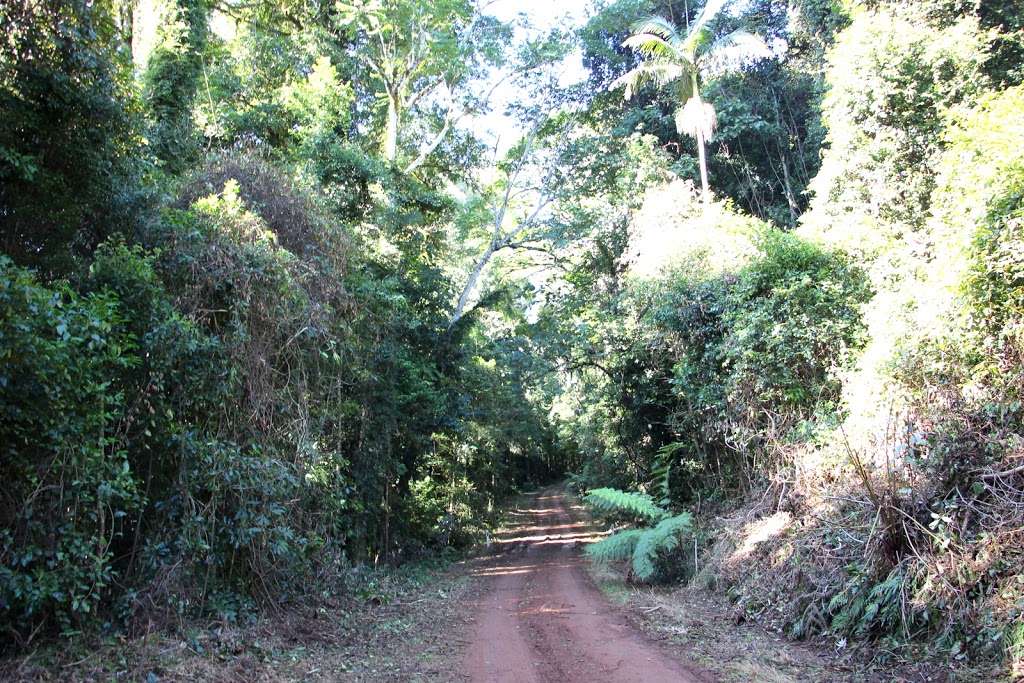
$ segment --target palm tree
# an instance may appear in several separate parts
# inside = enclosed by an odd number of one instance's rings
[[[644,58],[644,62],[611,83],[612,88],[625,86],[625,99],[629,99],[642,84],[649,81],[658,86],[674,84],[679,105],[675,113],[676,130],[697,140],[702,189],[702,198],[706,201],[709,195],[705,149],[705,142],[712,136],[716,123],[715,109],[711,103],[702,101],[699,92],[698,79],[702,71],[717,72],[736,69],[754,60],[771,56],[771,51],[762,39],[742,28],[712,42],[707,23],[725,6],[725,0],[708,0],[691,26],[688,21],[686,35],[681,34],[672,23],[661,17],[652,17],[641,20],[632,27],[633,34],[622,43],[639,53]]]

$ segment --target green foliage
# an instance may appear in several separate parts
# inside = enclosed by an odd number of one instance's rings
[[[671,505],[671,474],[674,455],[685,445],[675,441],[662,447],[658,451],[651,471],[652,481],[652,487],[660,498],[656,503],[660,506],[666,508]]]
[[[148,135],[151,150],[167,171],[173,174],[181,173],[188,164],[196,160],[199,150],[193,114],[193,108],[204,70],[204,55],[208,39],[208,3],[204,0],[168,0],[161,17],[158,44],[150,54],[146,65],[144,99],[150,124]]]
[[[1018,223],[1021,166],[1014,140],[1021,134],[1020,95],[987,79],[986,75],[1006,68],[989,62],[993,35],[984,30],[986,11],[958,3],[929,2],[912,6],[881,2],[853,15],[851,26],[837,38],[828,75],[833,87],[824,104],[831,145],[814,186],[818,196],[802,230],[841,247],[870,275],[874,297],[863,306],[866,351],[843,386],[843,431],[854,444],[853,471],[878,517],[869,540],[848,566],[850,576],[841,590],[830,586],[832,629],[860,638],[940,635],[960,657],[969,641],[973,657],[991,649],[993,615],[1003,609],[990,596],[1001,593],[1003,556],[1017,545],[985,522],[967,522],[957,514],[960,491],[972,491],[990,521],[1014,514],[1002,494],[993,494],[978,472],[1008,467],[1006,444],[1017,439],[1020,421],[1018,326]],[[911,521],[926,509],[933,519],[928,528]],[[984,556],[987,569],[979,571],[972,558]],[[793,628],[808,626],[803,618]]]
[[[327,56],[321,56],[317,60],[307,78],[285,86],[282,93],[285,104],[295,121],[300,152],[306,152],[317,137],[344,136],[350,124],[353,95],[351,86],[341,83],[338,71]]]
[[[607,488],[591,490],[583,500],[602,515],[623,514],[642,517],[655,526],[639,529],[629,529],[614,533],[610,536],[587,547],[587,555],[598,562],[607,562],[632,557],[632,572],[643,581],[654,580],[659,574],[658,560],[667,556],[680,547],[682,538],[692,531],[693,516],[686,512],[676,515],[655,504],[648,495]]]
[[[119,578],[114,566],[114,549],[119,539],[130,530],[130,519],[142,503],[125,446],[126,425],[120,414],[126,400],[114,381],[118,374],[138,363],[132,339],[120,329],[121,315],[117,300],[108,293],[79,296],[64,285],[46,289],[29,273],[0,256],[0,441],[3,445],[0,473],[6,483],[0,506],[0,627],[7,637],[24,644],[40,632],[70,632],[95,625],[101,604]]]
[[[674,23],[661,17],[650,17],[634,24],[634,33],[623,42],[643,56],[644,61],[611,83],[611,87],[624,87],[627,100],[648,81],[659,87],[671,86],[677,108],[674,115],[677,132],[696,139],[699,158],[700,176],[705,199],[709,191],[708,184],[705,145],[712,137],[716,123],[714,106],[701,100],[698,85],[702,72],[717,73],[738,69],[747,64],[771,57],[771,52],[760,38],[741,28],[715,39],[708,26],[723,5],[704,4],[691,23],[687,16],[685,33],[677,29]]]
[[[718,124],[716,133],[709,140],[707,164],[718,195],[730,198],[759,218],[781,225],[794,226],[807,205],[805,189],[817,170],[824,130],[820,120],[820,101],[823,90],[821,55],[847,17],[839,2],[811,0],[785,5],[761,0],[745,3],[742,12],[721,12],[704,26],[715,38],[726,38],[739,29],[754,29],[769,44],[787,43],[786,54],[730,73],[705,73],[703,97],[714,106]],[[673,168],[680,176],[697,178],[698,169],[696,142],[676,132],[670,98],[658,92],[639,93],[629,106],[610,97],[607,88],[637,63],[622,44],[640,17],[654,13],[672,17],[675,24],[684,24],[683,14],[696,8],[692,3],[651,3],[623,0],[603,6],[580,32],[584,63],[590,70],[587,92],[588,114],[601,122],[613,122],[615,134],[628,134],[640,129],[657,137],[661,146],[676,158]]]
[[[382,139],[381,156],[391,165],[399,159],[399,150],[417,137],[408,122],[431,98],[442,103],[445,97],[454,100],[443,113],[439,134],[443,135],[459,107],[470,109],[477,106],[471,84],[474,78],[482,77],[493,67],[503,64],[512,36],[512,27],[482,13],[482,8],[467,0],[388,0],[375,6],[347,5],[336,16],[338,30],[348,39],[349,49],[355,49],[365,70],[356,81],[364,90],[359,96],[376,100],[383,111],[372,120]],[[433,130],[426,139],[435,137]]]
[[[559,315],[574,322],[561,328],[569,366],[579,371],[580,398],[570,423],[582,448],[592,453],[589,462],[594,483],[636,487],[655,480],[658,500],[696,499],[724,486],[743,486],[788,462],[764,456],[777,443],[790,439],[836,405],[841,395],[835,368],[849,367],[864,341],[860,308],[871,294],[865,274],[844,253],[831,251],[806,240],[759,225],[724,205],[698,206],[691,193],[682,198],[694,204],[672,203],[672,212],[644,209],[638,222],[652,235],[638,234],[628,249],[639,250],[634,279],[614,284],[595,301],[593,281],[580,277],[579,308]],[[650,203],[678,202],[678,192],[653,195]],[[655,267],[659,258],[666,267],[660,273]],[[672,477],[673,470],[688,474]]]
[[[881,514],[875,533],[840,562],[851,572],[828,606],[833,630],[860,638],[928,631],[991,647],[999,635],[1018,659],[1021,634],[1004,624],[1015,594],[1016,526],[991,524],[1020,512],[1012,463],[1020,444],[1024,241],[1021,90],[1004,86],[1019,80],[1021,11],[1006,1],[914,3],[752,0],[707,22],[695,18],[701,3],[604,2],[581,37],[592,78],[584,89],[554,89],[542,67],[567,51],[562,29],[525,46],[513,66],[513,29],[466,0],[390,0],[378,4],[162,2],[143,75],[133,84],[127,4],[47,1],[0,6],[0,218],[0,449],[0,622],[5,648],[43,634],[92,630],[97,621],[170,624],[170,617],[209,615],[236,622],[303,593],[347,563],[399,561],[473,543],[489,527],[502,497],[573,467],[595,510],[647,526],[618,532],[589,550],[596,559],[630,558],[637,578],[677,577],[694,520],[669,510],[773,482],[806,479],[794,453],[828,446],[836,420],[853,436],[858,481]],[[670,17],[647,35],[677,43],[675,70],[643,72],[678,85],[683,100],[697,83],[696,57],[714,43],[742,46],[742,26],[758,26],[779,58],[735,74],[700,72],[721,124],[715,137],[702,125],[717,188],[734,203],[701,203],[683,182],[643,195],[673,170],[695,176],[697,146],[675,128],[662,92],[651,88],[627,105],[606,89],[640,64],[624,43],[637,19],[657,11]],[[479,185],[483,146],[460,122],[489,106],[474,80],[503,68],[545,95],[511,108],[537,126],[493,167],[492,184]],[[147,174],[137,116],[143,112],[159,173]],[[138,200],[143,177],[165,204],[151,217]],[[235,20],[229,37],[209,30],[217,13]],[[825,627],[809,610],[793,631]],[[974,518],[957,513],[969,490]],[[352,590],[379,595],[372,580]]]
[[[1005,642],[1006,642],[1007,658],[1014,669],[1019,670],[1024,663],[1024,623],[1019,620],[1015,623],[1011,623],[1007,628],[1008,633]]]
[[[648,530],[644,529],[625,529],[595,543],[590,544],[587,548],[587,556],[597,562],[605,563],[618,561],[632,557],[641,539]]]
[[[264,603],[286,600],[301,590],[303,577],[308,576],[306,549],[316,548],[323,540],[305,537],[311,529],[299,519],[289,503],[304,499],[299,470],[292,462],[283,461],[280,454],[263,450],[259,445],[245,446],[230,442],[213,440],[198,444],[185,436],[180,440],[179,451],[182,459],[175,487],[177,495],[159,506],[167,521],[178,527],[173,546],[153,548],[154,554],[144,559],[156,566],[171,560],[185,561],[195,572],[192,598],[202,604],[217,592],[236,592]]]
[[[206,144],[215,148],[228,148],[235,145],[262,145],[272,147],[282,155],[297,162],[308,161],[321,147],[351,142],[354,115],[359,110],[355,105],[350,69],[352,65],[343,60],[316,24],[297,24],[283,18],[289,28],[264,24],[259,16],[259,5],[237,10],[244,16],[251,12],[253,21],[241,21],[231,40],[209,35],[203,55],[201,87],[194,97],[194,124],[206,139]]]
[[[108,2],[55,1],[5,4],[0,9],[0,30],[6,38],[0,46],[0,213],[3,222],[0,249],[18,264],[35,268],[45,278],[64,276],[83,266],[82,259],[116,227],[126,229],[137,224],[140,204],[137,122],[138,103],[134,98],[129,57],[118,32]]]
[[[975,109],[965,114],[950,133],[950,148],[945,158],[939,196],[946,201],[958,198],[957,211],[951,209],[941,215],[940,234],[954,246],[962,246],[967,254],[960,289],[969,306],[966,335],[979,363],[975,368],[980,382],[990,387],[992,400],[1007,403],[1022,399],[1022,388],[1012,367],[1018,364],[1024,349],[1021,345],[1021,317],[1024,312],[1024,291],[1020,278],[1024,265],[1021,255],[1024,225],[1024,164],[1011,143],[1024,133],[1024,117],[1021,113],[1024,102],[1024,89],[1018,86],[986,99]],[[963,211],[976,226],[966,245],[957,240]]]
[[[874,255],[923,228],[932,207],[931,194],[935,186],[935,166],[942,146],[943,114],[947,109],[972,98],[985,82],[979,71],[985,59],[985,42],[974,17],[967,16],[938,21],[928,20],[926,8],[898,5],[859,13],[833,46],[829,73],[830,91],[823,104],[824,119],[828,128],[828,151],[811,189],[818,198],[815,212],[809,216],[808,223],[817,233],[828,235],[834,244],[852,246]]]
[[[622,491],[610,488],[597,488],[589,491],[584,500],[589,505],[602,514],[622,512],[635,516],[641,517],[651,522],[658,522],[668,514],[665,510],[654,503],[649,495],[639,493]]]
[[[755,250],[746,265],[717,275],[698,254],[651,288],[645,316],[648,334],[660,348],[670,350],[660,370],[671,383],[674,401],[670,418],[674,434],[672,452],[656,460],[662,469],[673,459],[699,469],[712,461],[730,470],[714,474],[721,481],[738,483],[763,474],[747,469],[751,460],[769,468],[781,464],[759,458],[772,440],[785,440],[796,425],[835,404],[841,396],[834,368],[849,364],[864,340],[860,308],[870,295],[865,274],[842,253],[829,251],[797,237],[767,229],[753,234]],[[690,477],[685,486],[691,488],[700,480]]]
[[[726,153],[712,154],[709,161],[719,195],[730,198],[753,215],[778,226],[795,227],[807,207],[807,187],[818,171],[825,129],[820,119],[820,92],[824,89],[819,72],[812,70],[812,65],[790,59],[768,61],[734,74],[726,74],[708,85],[705,91],[706,98],[716,103],[718,127],[715,139]]]
[[[643,580],[650,580],[655,577],[658,571],[656,560],[665,554],[669,554],[681,547],[682,539],[692,531],[693,517],[688,513],[681,514],[664,519],[652,528],[646,529],[637,542],[632,561],[634,573]]]
[[[793,416],[807,416],[818,404],[835,402],[839,397],[839,385],[831,373],[833,367],[848,362],[849,352],[864,343],[859,308],[870,296],[865,274],[841,253],[831,252],[788,234],[769,230],[759,238],[757,246],[762,254],[738,273],[736,281],[729,289],[722,321],[727,331],[723,340],[722,361],[729,374],[727,382],[727,400],[748,415],[784,413]]]
[[[907,579],[901,568],[893,569],[884,580],[875,583],[859,572],[857,567],[852,567],[853,575],[840,592],[829,601],[828,610],[831,615],[831,627],[835,632],[861,637],[907,631],[911,625],[912,611],[907,598],[908,589]]]

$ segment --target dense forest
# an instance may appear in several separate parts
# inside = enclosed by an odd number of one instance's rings
[[[642,580],[705,581],[751,615],[775,611],[794,639],[830,632],[853,640],[929,640],[951,658],[994,661],[1020,673],[1024,664],[1024,159],[1024,7],[1012,0],[597,0],[581,26],[531,27],[528,16],[502,21],[478,0],[7,0],[0,10],[0,652],[111,629],[131,632],[207,615],[241,621],[320,589],[354,566],[412,563],[478,543],[512,492],[565,478],[600,509],[653,519],[594,555],[632,554]],[[724,520],[736,511],[774,540],[752,551]],[[497,140],[477,124],[485,114],[506,114],[517,132]],[[567,85],[564,64],[581,54],[584,79]]]

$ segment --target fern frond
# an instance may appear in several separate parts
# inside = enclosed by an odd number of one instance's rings
[[[667,462],[657,467],[652,471],[653,485],[659,496],[658,505],[662,507],[667,507],[671,505],[671,492],[670,488],[671,466],[671,462]]]
[[[886,579],[872,588],[871,593],[872,598],[881,602],[885,602],[893,600],[900,596],[902,592],[904,580],[903,574],[897,569],[892,571]]]
[[[870,632],[881,607],[880,603],[872,600],[867,603],[863,613],[860,618],[856,628],[857,635],[863,636]]]
[[[896,567],[885,580],[872,588],[870,596],[873,603],[880,606],[877,619],[878,624],[886,631],[891,631],[898,626],[905,627],[905,598],[904,593],[906,578],[900,569]]]
[[[633,554],[637,544],[644,531],[636,529],[632,529],[619,532],[600,541],[590,544],[586,550],[586,555],[597,562],[611,562],[629,557]]]
[[[832,597],[828,604],[828,610],[831,614],[835,614],[839,612],[849,605],[856,589],[856,586],[848,583],[843,590]]]
[[[842,610],[834,615],[831,623],[833,631],[837,633],[844,633],[849,631],[849,625],[851,615],[848,611]]]
[[[670,483],[672,466],[676,452],[684,447],[681,442],[672,442],[661,447],[657,452],[652,470],[652,476],[654,488],[661,497],[657,504],[666,508],[671,505],[671,496]]]
[[[653,521],[659,521],[665,518],[668,514],[665,510],[653,502],[649,495],[632,492],[626,492],[610,488],[599,488],[589,492],[585,498],[585,502],[600,513],[624,512],[643,517]]]
[[[793,623],[789,630],[788,636],[794,640],[799,640],[803,639],[807,632],[805,621],[805,617],[802,616]]]
[[[663,520],[655,527],[645,530],[639,540],[633,553],[633,570],[636,575],[645,580],[651,579],[656,573],[654,562],[659,553],[672,551],[679,546],[682,534],[689,532],[692,528],[692,515],[686,512]]]

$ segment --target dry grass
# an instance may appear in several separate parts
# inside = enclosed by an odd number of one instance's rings
[[[756,681],[760,683],[799,683],[799,679],[794,678],[780,671],[770,663],[763,660],[757,660],[750,658],[736,664],[733,670],[740,680],[749,681]]]

